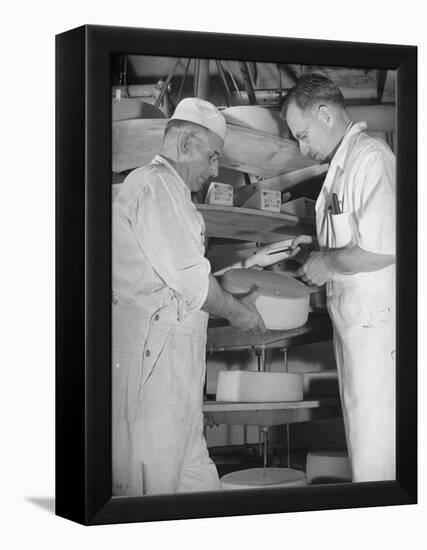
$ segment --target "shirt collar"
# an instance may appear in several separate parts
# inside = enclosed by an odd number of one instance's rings
[[[359,133],[367,128],[366,122],[360,122],[351,124],[347,127],[346,132],[338,149],[334,155],[330,163],[331,167],[335,166],[343,170],[344,168],[347,155],[350,145],[352,141],[352,137]]]
[[[168,161],[166,158],[160,155],[156,155],[152,160],[150,164],[153,166],[160,164],[164,166],[171,172],[173,176],[175,176],[183,190],[188,195],[191,201],[191,193],[188,187],[182,178],[176,170]]]

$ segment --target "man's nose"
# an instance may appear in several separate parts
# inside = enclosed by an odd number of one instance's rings
[[[216,177],[218,176],[219,168],[219,162],[220,161],[216,160],[215,161],[211,163],[209,169],[209,173],[212,177]]]
[[[299,141],[299,145],[300,151],[303,156],[308,156],[309,154],[310,149],[308,145],[304,142],[303,141]]]

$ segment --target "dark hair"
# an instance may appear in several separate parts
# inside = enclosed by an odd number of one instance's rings
[[[304,110],[322,102],[332,103],[344,108],[344,97],[339,87],[335,85],[333,81],[321,74],[311,73],[302,76],[288,92],[283,101],[280,108],[280,116],[285,119],[288,107],[291,103],[295,103],[299,108]]]

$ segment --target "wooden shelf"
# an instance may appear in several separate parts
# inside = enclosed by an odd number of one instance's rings
[[[203,406],[203,410],[205,417],[205,422],[209,425],[216,425],[223,424],[238,425],[269,426],[306,422],[319,419],[341,416],[341,408],[339,398],[331,397],[321,397],[319,398],[293,402],[243,403],[218,402],[214,401],[204,401]]]
[[[261,333],[256,334],[239,331],[229,325],[225,326],[217,326],[208,328],[207,339],[207,351],[212,352],[230,350],[259,349],[270,349],[285,348],[328,340],[332,338],[332,325],[329,317],[327,313],[315,313],[310,315],[306,324],[301,327],[291,330],[282,331],[270,330],[263,334]]]
[[[315,235],[315,222],[309,218],[300,218],[293,215],[236,207],[228,207],[212,205],[198,204],[197,208],[203,217],[205,222],[207,236],[257,242],[262,243],[271,243],[304,234]]]

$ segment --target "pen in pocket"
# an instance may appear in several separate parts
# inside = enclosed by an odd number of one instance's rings
[[[334,193],[332,194],[331,207],[331,211],[333,215],[339,214],[341,213],[338,199],[337,195]]]

